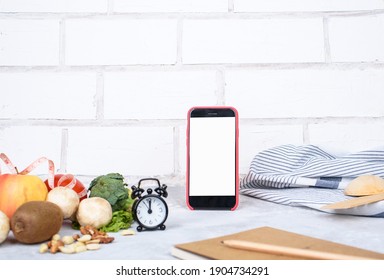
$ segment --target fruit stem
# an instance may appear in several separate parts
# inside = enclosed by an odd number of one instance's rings
[[[19,174],[19,172],[16,166],[15,167],[16,173]]]
[[[19,233],[24,231],[24,224],[23,222],[19,222],[19,221],[15,223],[14,229],[15,233]]]

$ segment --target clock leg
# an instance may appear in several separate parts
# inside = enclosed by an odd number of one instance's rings
[[[167,227],[163,224],[159,226],[160,231],[161,230],[165,230],[166,228]]]
[[[137,226],[137,231],[140,232],[144,229],[140,226]]]

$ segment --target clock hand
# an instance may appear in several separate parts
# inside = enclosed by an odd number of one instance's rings
[[[148,214],[151,214],[152,213],[151,204],[151,199],[147,202],[149,203]]]
[[[149,209],[148,205],[143,201],[144,206],[145,205],[147,209]]]

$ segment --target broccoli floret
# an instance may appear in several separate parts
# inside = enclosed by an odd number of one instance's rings
[[[124,178],[121,174],[117,173],[112,173],[108,174],[99,176],[92,180],[89,187],[90,193],[89,197],[101,197],[107,200],[111,205],[113,211],[123,210],[127,210],[126,205],[127,207],[127,200],[131,199],[128,197],[128,189],[124,186],[128,185],[124,183]]]

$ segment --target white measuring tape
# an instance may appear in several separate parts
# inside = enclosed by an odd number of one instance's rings
[[[0,153],[0,158],[5,164],[8,168],[11,174],[15,174],[26,175],[30,173],[41,164],[48,162],[48,185],[50,189],[59,186],[66,187],[72,189],[75,187],[77,181],[75,177],[71,174],[67,174],[62,176],[58,181],[55,187],[54,180],[54,173],[55,169],[54,162],[46,157],[42,157],[38,159],[29,165],[23,170],[19,172],[15,165],[12,162],[4,153]],[[86,194],[87,194],[87,190],[85,189],[81,192],[77,194],[80,198]],[[65,185],[62,185],[65,180],[69,180],[69,183]],[[2,173],[0,165],[0,176]]]

